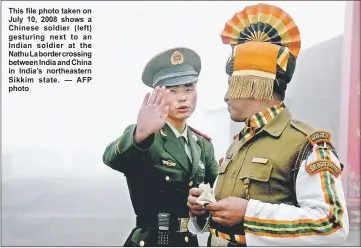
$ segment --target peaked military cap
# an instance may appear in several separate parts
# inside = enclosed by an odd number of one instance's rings
[[[186,84],[193,83],[197,83],[199,74],[201,69],[201,60],[198,54],[194,51],[188,48],[182,47],[177,47],[162,52],[157,55],[150,60],[146,65],[143,71],[142,78],[143,83],[148,86],[154,88],[157,86],[161,87],[164,86],[173,86]]]

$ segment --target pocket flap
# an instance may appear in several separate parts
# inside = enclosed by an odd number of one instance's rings
[[[240,179],[242,180],[250,177],[252,181],[253,180],[264,182],[265,182],[269,181],[273,167],[269,160],[266,164],[261,164],[255,163],[249,164],[241,169],[240,175]]]
[[[152,239],[155,239],[151,236],[157,236],[153,234],[155,231],[149,229],[139,228],[137,230],[136,229],[132,235],[131,240],[131,241],[139,246],[152,246],[155,244],[155,240]]]

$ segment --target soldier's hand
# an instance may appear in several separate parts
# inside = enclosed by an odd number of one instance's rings
[[[210,212],[212,216],[212,220],[220,224],[227,226],[232,226],[238,224],[243,221],[246,210],[249,201],[242,198],[234,197],[229,197],[221,200],[216,203],[211,203],[206,205],[205,209],[206,209]]]
[[[201,195],[202,191],[198,188],[191,188],[189,192],[188,201],[187,205],[188,205],[191,211],[192,215],[194,215],[198,216],[203,215],[207,212],[206,211],[201,205],[196,202],[196,199]]]
[[[144,98],[143,103],[138,113],[136,130],[135,137],[135,142],[140,143],[152,134],[161,129],[165,124],[168,114],[169,108],[166,104],[166,99],[168,92],[165,87],[160,88],[156,87],[152,93],[153,94],[147,93]]]

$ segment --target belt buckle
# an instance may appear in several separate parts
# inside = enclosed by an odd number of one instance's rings
[[[188,232],[188,226],[189,218],[178,218],[179,224],[179,231],[177,231],[181,233]]]
[[[214,247],[227,247],[229,242],[228,240],[223,239],[213,235],[211,237],[211,246]]]

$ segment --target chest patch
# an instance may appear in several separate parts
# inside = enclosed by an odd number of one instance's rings
[[[177,164],[176,163],[171,161],[172,160],[162,160],[162,163],[167,166],[169,167],[173,167]]]

